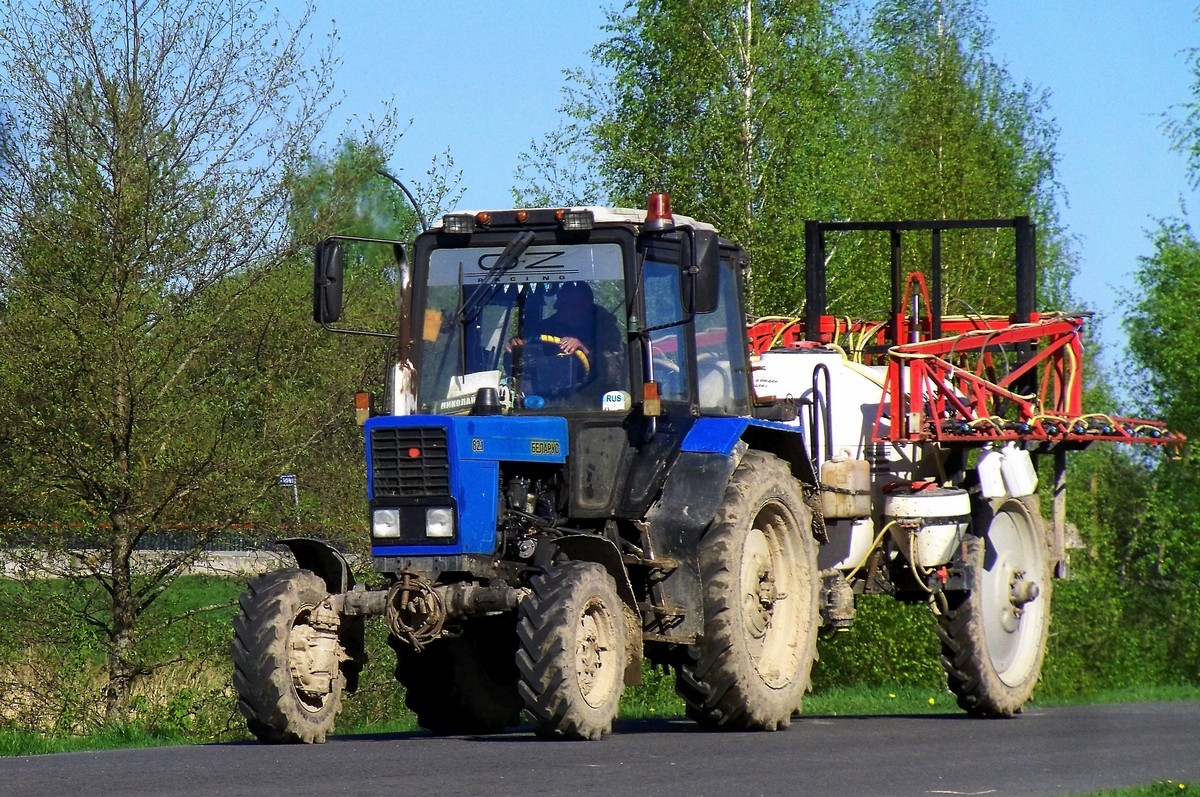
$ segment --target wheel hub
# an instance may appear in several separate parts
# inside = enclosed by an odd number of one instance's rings
[[[617,656],[614,644],[616,631],[607,623],[603,605],[591,605],[581,614],[576,645],[576,674],[580,692],[589,705],[600,706],[616,683]]]
[[[743,570],[744,598],[744,616],[747,630],[752,638],[762,640],[768,635],[772,621],[774,606],[777,598],[776,583],[772,572],[770,551],[766,537],[761,531],[755,530],[748,541]]]
[[[338,637],[338,617],[331,609],[317,608],[300,612],[290,631],[288,663],[293,685],[304,706],[310,710],[317,711],[322,707],[326,698],[333,693],[340,662],[349,658],[342,649]]]
[[[1024,573],[1018,571],[1010,583],[1010,601],[1015,608],[1020,609],[1037,598],[1040,592],[1038,585],[1034,582],[1026,579]]]

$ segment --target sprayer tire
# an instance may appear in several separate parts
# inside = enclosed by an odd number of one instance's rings
[[[293,675],[293,667],[303,666],[303,658],[297,658],[296,651],[302,649],[313,610],[328,597],[325,582],[309,570],[287,569],[265,574],[251,581],[239,600],[240,609],[234,620],[235,635],[231,650],[234,667],[233,681],[238,697],[238,708],[246,719],[249,731],[261,741],[271,743],[323,743],[331,730],[342,702],[345,679],[340,667],[330,678],[329,689],[322,692],[303,691]]]
[[[810,685],[819,620],[816,542],[811,533],[812,515],[787,464],[769,453],[748,451],[728,482],[721,505],[699,548],[705,625],[699,641],[690,648],[676,671],[676,690],[685,702],[687,715],[703,727],[736,730],[776,730],[788,727]]]
[[[948,677],[948,685],[962,709],[977,717],[1010,717],[1019,712],[1031,696],[1038,681],[1047,646],[1052,586],[1049,550],[1035,498],[1001,500],[981,507],[975,518],[976,534],[964,542],[966,564],[973,566],[970,591],[948,594],[948,603],[936,621],[942,651],[941,662]],[[1028,593],[1028,583],[1037,585],[1037,596],[1022,603],[1022,592]]]

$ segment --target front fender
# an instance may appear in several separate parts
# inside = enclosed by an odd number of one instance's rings
[[[331,596],[349,591],[356,583],[351,568],[343,555],[325,542],[310,538],[285,538],[276,540],[277,544],[287,547],[295,558],[299,567],[312,571],[324,581]]]

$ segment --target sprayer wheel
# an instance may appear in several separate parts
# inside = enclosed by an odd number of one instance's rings
[[[1019,712],[1030,698],[1039,679],[1048,639],[1052,586],[1047,545],[1034,499],[1010,499],[981,507],[975,520],[977,534],[965,541],[966,563],[973,567],[969,592],[949,595],[948,606],[938,618],[937,630],[942,649],[941,661],[959,706],[972,715],[983,717],[1009,717]]]

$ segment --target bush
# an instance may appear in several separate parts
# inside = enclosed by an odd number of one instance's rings
[[[939,688],[946,684],[940,664],[940,647],[935,633],[933,616],[927,606],[900,603],[887,596],[865,595],[858,598],[856,621],[850,629],[821,639],[818,646],[820,658],[814,669],[814,690],[838,686],[903,686]]]
[[[1063,697],[1104,690],[1200,684],[1200,622],[1200,587],[1192,584],[1158,584],[1119,582],[1115,577],[1089,568],[1072,579],[1058,583],[1055,593],[1049,649],[1041,687],[1046,696]]]

